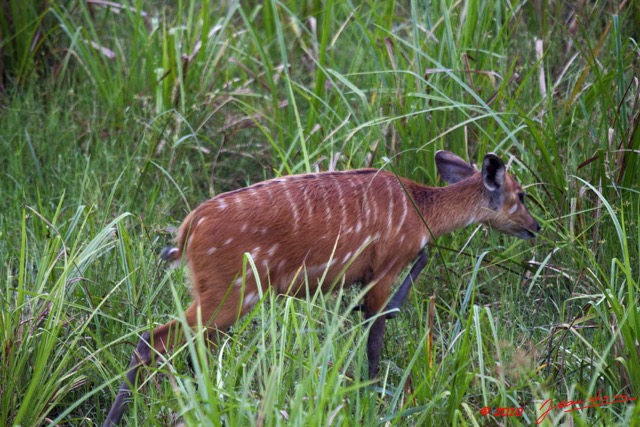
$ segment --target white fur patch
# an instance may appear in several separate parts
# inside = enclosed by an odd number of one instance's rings
[[[397,230],[399,233],[401,229],[405,222],[408,212],[408,208],[407,204],[408,204],[405,200],[402,204],[403,210],[402,215],[397,228]]]
[[[388,191],[389,196],[388,203],[389,204],[388,209],[389,214],[387,218],[387,231],[390,232],[393,228],[393,223],[394,201],[394,192],[393,187],[392,189],[394,183],[391,181],[387,181],[387,183],[386,187]]]
[[[179,251],[179,249],[175,247],[169,250],[166,255],[168,258],[172,257],[173,254]]]
[[[337,261],[336,259],[333,259],[329,262],[328,262],[321,264],[317,266],[311,266],[307,268],[306,269],[307,273],[309,276],[313,276],[318,275],[323,273],[334,265]]]
[[[267,254],[270,256],[268,257],[273,257],[275,254],[276,250],[278,246],[278,244],[276,244],[270,248],[267,252]]]
[[[289,203],[291,210],[293,218],[293,223],[292,225],[294,230],[296,231],[299,229],[300,215],[298,210],[298,206],[295,201],[290,191],[289,192],[289,187],[285,187],[284,192],[286,198]]]
[[[346,206],[342,189],[342,184],[340,180],[334,176],[331,176],[332,184],[334,184],[338,198],[340,209],[341,215],[340,230],[347,230],[346,223],[347,219],[348,221]]]
[[[257,302],[259,298],[259,294],[256,292],[250,292],[245,296],[243,304],[245,308],[252,306]]]

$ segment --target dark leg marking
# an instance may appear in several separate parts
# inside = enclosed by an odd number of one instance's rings
[[[369,332],[367,343],[368,369],[368,373],[369,379],[374,379],[378,372],[385,330],[386,316],[379,316],[374,321]]]
[[[131,387],[135,386],[138,372],[141,365],[147,365],[151,363],[152,353],[150,341],[150,332],[145,332],[142,336],[131,359],[125,379],[121,385],[115,400],[102,427],[111,427],[117,425],[121,418],[131,396]]]
[[[424,248],[419,251],[419,257],[412,267],[409,273],[390,300],[386,308],[388,312],[386,316],[389,319],[397,317],[400,309],[407,297],[413,283],[425,267],[427,263],[427,255]]]

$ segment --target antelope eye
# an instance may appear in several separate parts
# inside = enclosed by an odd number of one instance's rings
[[[518,197],[520,201],[520,202],[524,204],[524,201],[526,193],[522,192],[520,192],[518,193]]]

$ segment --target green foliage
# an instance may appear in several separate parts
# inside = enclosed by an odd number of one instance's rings
[[[529,206],[545,230],[533,243],[491,234],[479,227],[440,240],[400,317],[388,323],[381,378],[375,383],[362,380],[366,371],[365,340],[368,323],[351,310],[360,300],[359,289],[288,299],[268,293],[211,354],[198,333],[156,367],[146,367],[146,382],[135,394],[126,419],[140,425],[225,425],[532,425],[543,412],[542,402],[621,394],[640,398],[639,196],[640,110],[638,80],[637,5],[611,2],[399,1],[316,1],[216,2],[135,0],[131,2],[71,1],[22,2],[8,0],[0,5],[0,212],[0,273],[6,283],[1,294],[0,425],[93,424],[102,422],[140,333],[179,315],[190,296],[183,270],[166,271],[156,255],[189,209],[214,194],[281,174],[370,166],[390,169],[417,181],[438,184],[433,159],[436,150],[446,148],[476,162],[489,150],[511,159],[510,169],[527,189]],[[638,400],[571,412],[552,409],[543,425],[631,425],[640,415]],[[482,407],[523,407],[522,417],[482,415]],[[185,366],[186,353],[194,361],[195,376]]]
[[[0,90],[4,91],[7,85],[13,84],[22,85],[39,75],[45,66],[47,61],[42,58],[51,53],[56,42],[57,28],[48,17],[49,8],[46,2],[9,0],[2,2],[0,17]]]

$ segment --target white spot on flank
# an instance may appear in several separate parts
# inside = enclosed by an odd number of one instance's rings
[[[321,270],[324,270],[328,268],[331,268],[337,261],[335,258],[328,262],[326,262],[317,267]]]
[[[518,207],[519,207],[517,203],[515,203],[509,210],[509,212],[508,212],[510,215],[515,213],[518,209]]]
[[[387,227],[386,231],[390,234],[392,234],[392,231],[396,228],[394,227],[393,226],[393,221],[394,217],[393,212],[391,212],[388,214],[387,221]]]
[[[346,226],[345,222],[347,219],[346,206],[344,201],[342,188],[341,183],[336,176],[332,176],[332,181],[335,185],[336,190],[340,207],[341,215],[341,220],[340,229],[346,229],[345,224]]]
[[[364,213],[364,219],[366,224],[369,225],[371,221],[371,210],[369,204],[369,199],[367,195],[368,193],[366,189],[363,190],[362,203],[361,212]]]
[[[305,207],[306,211],[309,216],[313,215],[313,204],[307,192],[308,191],[302,191],[303,197],[305,203]]]
[[[372,242],[378,238],[379,238],[379,234],[375,234],[377,235],[371,236],[371,235],[366,237],[361,245],[360,244],[359,250],[363,250],[367,248]]]
[[[254,261],[256,260],[258,255],[261,250],[261,247],[255,247],[250,253],[251,256]]]
[[[325,216],[325,220],[327,224],[330,224],[332,215],[331,214],[331,210],[326,198],[324,199],[325,207],[324,205]]]
[[[253,305],[257,302],[259,298],[259,294],[256,292],[251,292],[246,295],[244,299],[244,307],[247,308]]]
[[[208,256],[209,255],[211,255],[216,252],[217,248],[215,247],[213,247],[211,248],[207,251]]]
[[[351,258],[352,254],[352,252],[348,252],[345,256],[342,261],[342,264],[344,264],[348,262]]]
[[[268,257],[273,257],[275,254],[276,250],[278,246],[278,244],[276,244],[270,248],[267,252],[267,254],[270,256]]]
[[[188,238],[187,247],[189,249],[190,249],[193,239],[193,235],[192,235]]]
[[[245,225],[244,223],[241,227],[241,230],[239,230],[243,233],[247,230],[248,226],[249,225],[245,223]]]
[[[326,262],[317,266],[313,266],[306,268],[307,275],[309,276],[313,276],[324,273],[327,270],[333,266],[337,261],[336,259],[332,259],[330,262]]]
[[[223,210],[227,208],[227,204],[223,201],[225,200],[220,200],[218,203],[218,208],[221,210]]]
[[[468,226],[476,222],[476,216],[474,215],[472,215],[469,219],[467,223],[466,222],[466,226]]]
[[[306,267],[305,265],[303,272],[306,275],[310,278],[316,275],[318,272],[323,270],[322,266],[312,266]]]
[[[199,226],[206,218],[207,217],[203,217],[199,219],[196,225],[197,226]]]
[[[408,210],[408,202],[407,200],[403,200],[402,207],[403,205],[403,209],[401,217],[397,228],[397,232],[401,232],[400,231],[403,226],[407,216]]]
[[[425,247],[428,241],[428,239],[427,235],[424,235],[422,238],[420,245],[420,247],[421,249]]]
[[[387,188],[389,195],[389,205],[388,209],[387,226],[387,230],[390,231],[392,230],[394,209],[394,195],[392,187],[393,182],[388,181],[387,184]]]
[[[285,186],[284,190],[285,196],[289,202],[293,217],[293,222],[294,220],[293,226],[295,232],[299,229],[299,225],[300,215],[298,211],[298,208],[293,197],[290,192],[288,186]]]
[[[247,268],[246,273],[244,276],[245,284],[253,274],[253,270]],[[234,282],[234,285],[238,287],[239,287],[242,285],[243,281],[243,276],[239,276]]]
[[[230,244],[233,240],[233,238],[228,238],[224,243],[224,245],[226,245]]]
[[[360,221],[359,220],[356,226],[355,232],[359,234],[362,229],[362,222]]]
[[[369,206],[367,207],[371,214],[370,219],[371,217],[371,223],[375,223],[378,219],[378,199],[376,195],[372,195],[369,199]]]

